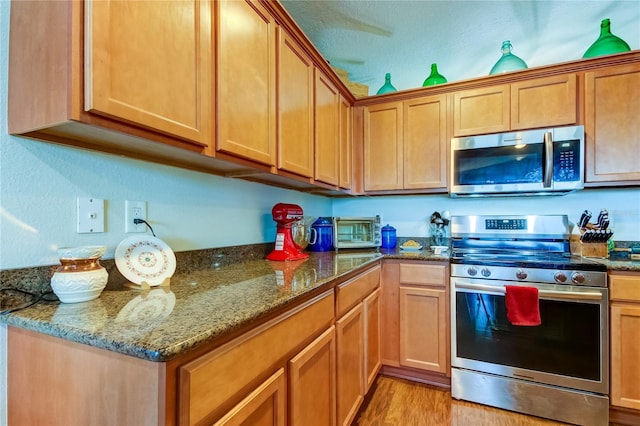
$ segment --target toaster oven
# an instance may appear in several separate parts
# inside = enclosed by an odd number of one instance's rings
[[[382,236],[381,237],[382,218],[380,214],[373,217],[333,217],[333,241],[335,250],[349,248],[371,248],[381,246]]]

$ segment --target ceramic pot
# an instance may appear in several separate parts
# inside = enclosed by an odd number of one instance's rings
[[[64,248],[57,251],[60,257],[61,266],[57,268],[51,279],[51,287],[62,303],[74,303],[87,301],[95,299],[100,295],[107,283],[108,278],[108,274],[104,267],[100,265],[99,260],[106,250],[105,246],[86,246],[74,248]]]

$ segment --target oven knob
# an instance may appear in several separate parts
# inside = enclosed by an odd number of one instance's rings
[[[485,277],[489,277],[491,275],[491,271],[487,268],[483,268],[481,271],[482,276]]]
[[[477,269],[474,267],[469,267],[467,270],[468,275],[472,276],[476,276],[477,274]]]
[[[567,278],[567,276],[562,272],[557,272],[554,274],[554,278],[556,282],[562,283],[566,282]]]
[[[583,284],[585,281],[585,277],[582,273],[576,272],[574,272],[571,277],[572,282],[576,284]]]
[[[521,280],[522,280],[526,279],[528,275],[527,274],[524,270],[520,269],[519,268],[516,272],[516,277]]]

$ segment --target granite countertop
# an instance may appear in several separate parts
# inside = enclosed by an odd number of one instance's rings
[[[436,256],[431,250],[405,251],[398,248],[392,250],[310,253],[309,259],[291,262],[272,262],[262,259],[176,272],[168,288],[154,288],[144,291],[119,285],[114,288],[107,287],[97,300],[73,304],[41,302],[28,308],[0,316],[0,322],[25,329],[152,361],[165,361],[236,331],[294,303],[333,287],[337,280],[383,258],[392,259],[449,262],[449,251]],[[610,270],[640,272],[640,260],[591,259],[607,266]]]
[[[41,302],[31,307],[0,316],[0,322],[49,335],[152,361],[166,361],[206,343],[237,330],[295,302],[333,287],[337,279],[379,260],[384,256],[380,252],[371,251],[354,253],[311,253],[309,259],[290,262],[273,262],[265,260],[254,260],[174,275],[168,288],[153,287],[147,291],[124,287],[113,290],[105,289],[99,298],[87,302],[66,304]]]

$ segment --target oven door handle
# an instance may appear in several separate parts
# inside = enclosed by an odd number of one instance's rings
[[[547,297],[556,299],[577,300],[594,300],[601,301],[604,295],[600,292],[590,292],[588,291],[582,292],[562,291],[546,290],[538,290],[539,297]],[[455,283],[455,289],[462,289],[480,291],[492,293],[505,294],[507,289],[503,286],[498,286],[477,284],[459,283]]]

